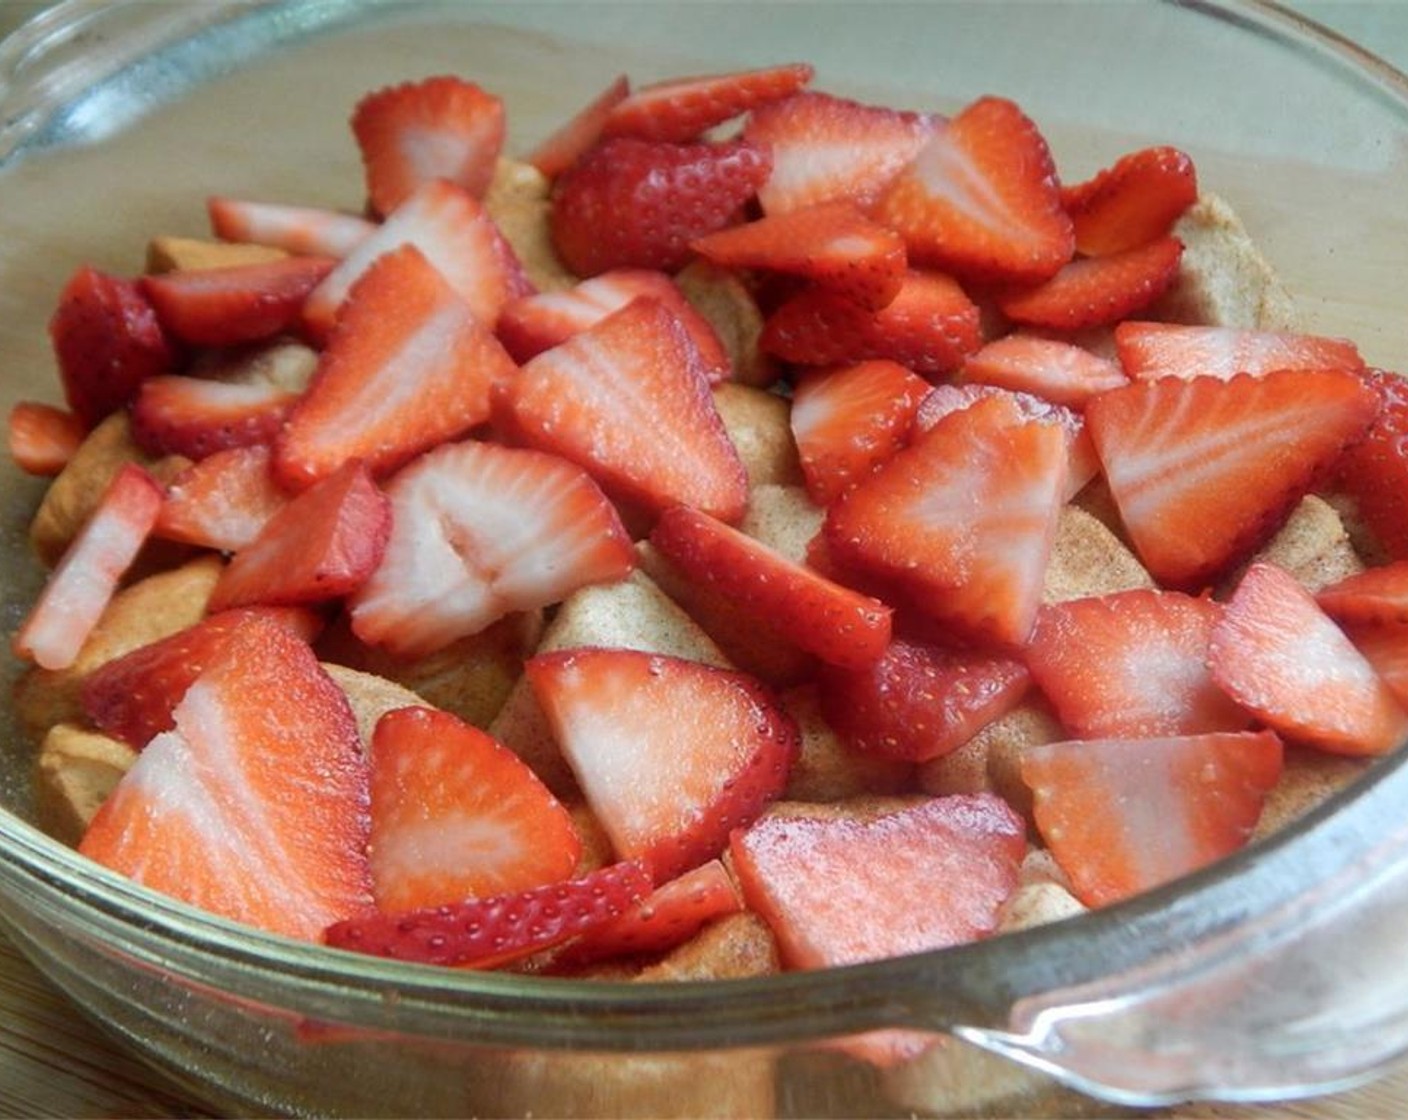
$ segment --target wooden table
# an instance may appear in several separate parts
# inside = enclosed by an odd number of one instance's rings
[[[0,1116],[42,1116],[138,1118],[188,1116],[201,1113],[199,1105],[166,1086],[161,1078],[113,1043],[81,1016],[0,937]],[[1270,1116],[1328,1118],[1408,1115],[1408,1066],[1406,1062],[1372,1085],[1310,1102],[1287,1103],[1273,1108],[1210,1106],[1179,1110],[1181,1117],[1235,1117],[1253,1120]],[[1302,0],[1296,7],[1358,41],[1402,67],[1408,68],[1408,0]],[[0,0],[0,35],[44,5],[27,0]]]

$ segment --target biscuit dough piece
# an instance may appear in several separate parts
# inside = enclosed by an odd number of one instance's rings
[[[1343,520],[1333,506],[1319,496],[1307,495],[1297,505],[1281,528],[1256,556],[1256,560],[1272,562],[1283,568],[1313,594],[1341,580],[1365,570],[1365,566],[1355,549]],[[1231,592],[1240,578],[1240,571],[1225,581],[1224,590]]]
[[[103,734],[71,723],[60,723],[52,727],[45,736],[35,763],[34,782],[38,827],[64,844],[77,846],[93,817],[121,778],[137,759],[139,753],[126,743]]]
[[[744,385],[726,382],[713,387],[713,399],[725,428],[737,451],[747,474],[750,488],[769,484],[799,486],[804,483],[798,452],[790,425],[790,406],[787,400],[769,391]]]
[[[752,294],[736,273],[699,258],[689,264],[675,276],[675,280],[688,301],[713,327],[730,359],[733,381],[743,385],[764,387],[777,380],[779,372],[776,362],[760,348],[759,343],[765,320]]]
[[[802,486],[765,484],[754,487],[738,529],[799,564],[806,564],[809,546],[821,530],[826,511],[814,504]]]
[[[1281,778],[1267,796],[1261,815],[1251,837],[1252,842],[1271,835],[1290,825],[1334,794],[1362,776],[1368,768],[1371,760],[1344,756],[1288,745],[1285,752]]]
[[[808,683],[783,692],[780,697],[785,708],[797,722],[801,737],[801,749],[782,796],[793,802],[833,802],[869,794],[898,794],[912,787],[915,765],[909,762],[856,752],[845,744],[822,716],[816,684]]]
[[[265,263],[286,258],[289,254],[284,250],[271,246],[217,241],[161,234],[150,241],[147,248],[145,271],[150,274],[161,274],[174,271],[199,270]]]
[[[552,240],[549,223],[551,183],[532,165],[504,157],[498,160],[494,176],[484,198],[484,206],[504,237],[512,247],[530,282],[541,292],[561,290],[574,286],[579,280],[558,258]]]
[[[400,708],[425,705],[425,701],[414,692],[390,680],[333,663],[323,663],[322,667],[346,696],[353,713],[364,750],[369,751],[376,724],[385,713]]]
[[[1097,517],[1079,506],[1069,504],[1061,512],[1043,587],[1042,600],[1046,604],[1140,588],[1154,588],[1155,582],[1133,553],[1110,528]]]

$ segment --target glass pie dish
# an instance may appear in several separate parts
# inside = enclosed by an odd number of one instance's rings
[[[1275,1099],[1353,1084],[1408,1048],[1408,972],[1399,929],[1408,910],[1407,756],[1398,752],[1287,831],[1191,878],[1094,914],[950,950],[844,969],[699,984],[621,984],[441,970],[355,956],[255,932],[193,910],[101,870],[36,829],[29,785],[32,749],[7,713],[0,755],[0,921],[21,950],[84,1010],[216,1108],[237,1113],[391,1114],[844,1115],[1053,1112],[1198,1099]],[[1401,189],[1408,138],[1408,81],[1385,65],[1272,6],[1254,3],[1144,4],[371,3],[322,0],[301,3],[61,4],[0,46],[0,187],[8,233],[0,247],[0,334],[6,354],[4,404],[53,394],[44,323],[65,276],[81,260],[123,271],[154,231],[203,229],[205,196],[216,192],[337,206],[358,172],[346,111],[363,91],[417,74],[464,73],[506,98],[513,146],[527,148],[619,71],[639,80],[797,59],[811,61],[828,90],[882,103],[945,110],[988,91],[1013,97],[1044,125],[1064,170],[1088,174],[1141,142],[1173,143],[1195,154],[1203,181],[1233,202],[1316,331],[1355,338],[1371,365],[1408,370],[1395,282],[1408,267],[1408,204]],[[41,489],[7,463],[3,468],[3,618],[12,632],[42,579],[23,533]],[[827,1040],[897,1026],[942,1032],[956,1040],[922,1070],[882,1077],[834,1052]]]

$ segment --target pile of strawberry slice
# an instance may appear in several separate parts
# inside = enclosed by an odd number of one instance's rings
[[[747,905],[773,926],[787,967],[815,967],[932,948],[992,933],[1026,850],[1028,823],[994,795],[913,799],[889,814],[765,813],[783,793],[800,750],[798,726],[772,686],[818,683],[825,719],[853,753],[914,764],[944,757],[1032,694],[1046,698],[1069,737],[1023,755],[1036,829],[1086,905],[1110,903],[1199,867],[1244,844],[1282,768],[1282,740],[1351,756],[1384,753],[1408,735],[1407,390],[1341,339],[1155,322],[1159,298],[1179,277],[1182,248],[1172,230],[1199,193],[1191,159],[1170,147],[1136,151],[1081,185],[1063,185],[1041,130],[1013,101],[984,96],[950,117],[865,105],[810,89],[811,67],[788,65],[632,88],[619,78],[526,157],[552,184],[543,222],[573,285],[539,291],[488,201],[507,135],[504,104],[469,81],[445,76],[372,92],[352,115],[370,200],[360,216],[221,196],[209,204],[216,236],[284,251],[270,261],[125,279],[79,268],[49,323],[67,408],[25,401],[9,417],[11,455],[27,471],[54,475],[105,416],[124,411],[143,452],[189,460],[167,487],[133,464],[117,473],[13,641],[18,654],[54,671],[69,666],[145,542],[156,537],[229,555],[202,623],[90,674],[82,698],[91,723],[142,751],[81,844],[94,860],[217,913],[289,935],[422,962],[491,968],[557,949],[556,968],[666,949],[714,918]],[[661,562],[745,629],[795,649],[790,679],[769,680],[669,655],[595,646],[538,653],[522,669],[584,796],[585,810],[565,807],[526,763],[484,731],[423,703],[393,702],[364,730],[319,659],[322,627],[406,663],[436,654],[518,612],[551,609],[583,588],[626,580],[644,539]],[[803,558],[744,533],[753,487],[715,396],[741,362],[673,278],[702,260],[755,303],[818,529]],[[1256,553],[1306,493],[1330,487],[1353,498],[1393,563],[1314,596]],[[1086,487],[1108,489],[1122,534],[1159,587],[1050,604],[1042,592],[1063,510]],[[230,360],[240,350],[293,344],[308,364]]]

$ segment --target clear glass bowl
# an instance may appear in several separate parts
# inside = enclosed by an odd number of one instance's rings
[[[1355,1082],[1408,1048],[1408,953],[1400,932],[1408,911],[1408,772],[1401,752],[1289,831],[1189,880],[1097,914],[957,949],[854,968],[713,984],[622,985],[445,971],[367,959],[251,932],[166,900],[93,866],[33,828],[28,779],[32,750],[6,716],[0,757],[0,922],[22,951],[81,1007],[216,1107],[239,1113],[394,1114],[808,1115],[1089,1111],[1095,1103],[1283,1097]],[[61,282],[81,260],[129,273],[152,232],[203,233],[205,195],[216,192],[339,207],[360,177],[345,118],[359,93],[397,79],[443,71],[467,74],[507,98],[513,147],[525,149],[621,70],[640,80],[798,59],[816,63],[820,88],[907,107],[944,110],[988,91],[1015,97],[1047,130],[1064,173],[1079,178],[1142,142],[1171,142],[1193,153],[1203,182],[1234,203],[1318,331],[1354,336],[1372,364],[1408,370],[1400,294],[1408,266],[1408,81],[1390,68],[1268,3],[728,3],[160,4],[68,2],[0,45],[0,348],[5,400],[56,397],[44,325]],[[41,485],[0,466],[0,617],[12,631],[41,580],[23,534]],[[878,1076],[824,1045],[827,1039],[879,1027],[922,1027],[959,1038],[925,1068]]]

